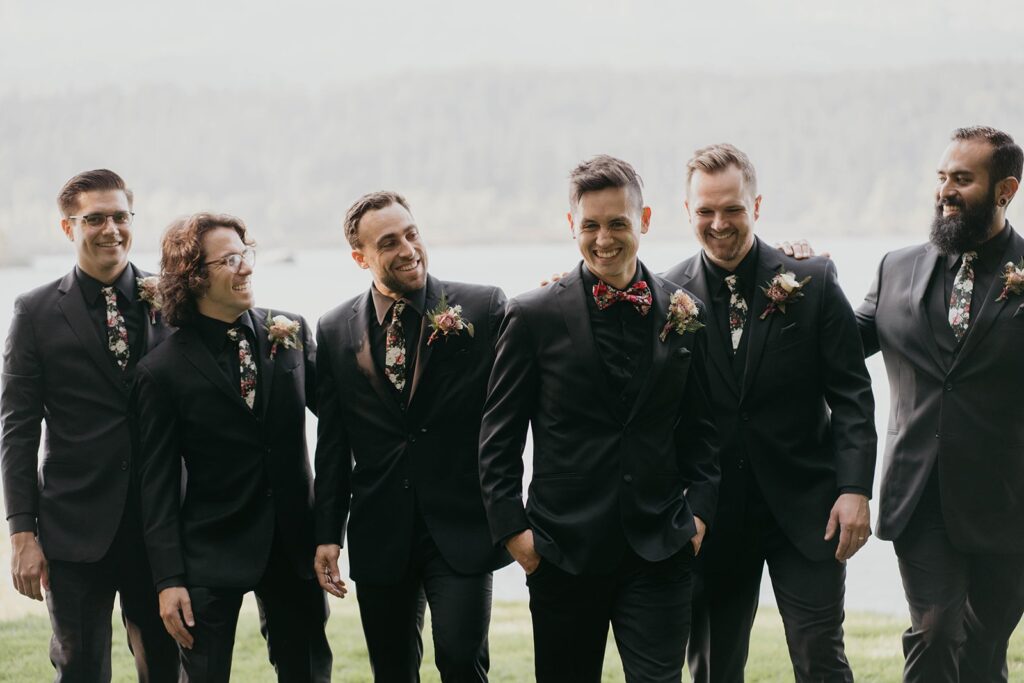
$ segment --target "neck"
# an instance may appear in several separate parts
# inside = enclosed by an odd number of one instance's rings
[[[1005,215],[1005,209],[1001,207],[997,209],[996,214],[993,219],[993,222],[989,229],[984,241],[987,242],[999,234],[1004,227],[1006,222]]]
[[[99,269],[87,266],[79,262],[78,265],[79,269],[94,279],[106,285],[110,285],[118,279],[128,265],[127,262],[121,263],[106,269]]]
[[[596,272],[592,273],[600,280],[613,287],[620,290],[624,289],[630,285],[638,270],[639,265],[637,260],[634,260],[634,264],[632,269],[628,269],[622,273],[629,273],[613,276],[607,276]]]
[[[376,280],[374,280],[373,285],[380,294],[397,301],[401,299],[405,296],[405,293],[395,291],[388,288]]]

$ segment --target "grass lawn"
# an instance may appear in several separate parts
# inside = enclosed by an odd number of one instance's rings
[[[846,621],[847,652],[857,681],[899,682],[902,668],[900,636],[906,625],[901,619],[883,615],[848,614]],[[0,681],[22,682],[52,680],[53,674],[47,655],[50,630],[46,617],[28,616],[16,620],[0,621]],[[491,680],[496,683],[532,681],[533,665],[529,612],[525,603],[507,602],[495,604],[491,630]],[[334,652],[334,680],[345,683],[371,682],[371,678],[357,612],[353,603],[332,601],[333,613],[328,625],[329,638]],[[754,630],[747,672],[748,683],[793,681],[780,620],[774,608],[762,607]],[[243,683],[274,682],[275,678],[269,664],[254,612],[247,608],[240,619],[233,664],[233,680]],[[135,682],[134,668],[123,640],[123,628],[115,619],[114,682]],[[1018,632],[1010,644],[1010,679],[1024,678],[1024,633]],[[613,642],[609,642],[605,665],[604,681],[623,681],[621,667]],[[425,660],[422,669],[424,682],[439,681],[433,662],[428,623],[425,629]]]

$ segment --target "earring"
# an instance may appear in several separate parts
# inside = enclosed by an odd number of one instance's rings
[[[1003,198],[1001,198],[998,203],[999,206],[1005,206],[1006,204],[1006,200]]]

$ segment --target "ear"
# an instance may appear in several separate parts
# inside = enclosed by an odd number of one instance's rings
[[[575,240],[574,221],[573,213],[570,210],[566,215],[571,236]]]
[[[74,235],[73,226],[71,220],[67,218],[62,218],[60,223],[62,231],[66,236],[68,240],[74,242]]]
[[[645,234],[648,232],[650,224],[652,214],[652,210],[649,206],[645,206],[642,210],[641,217],[641,223],[640,230],[641,234]]]
[[[1019,188],[1020,182],[1015,178],[1011,176],[997,183],[996,188],[996,193],[997,201],[1001,201],[1004,207],[1011,202]]]
[[[687,214],[688,219],[692,224],[692,216],[689,205],[688,200],[684,200],[684,208]]]
[[[762,200],[762,195],[757,195],[754,200],[753,217],[755,221],[759,218],[760,205]]]
[[[351,257],[360,268],[366,269],[369,267],[361,251],[359,250],[353,250],[351,253]]]

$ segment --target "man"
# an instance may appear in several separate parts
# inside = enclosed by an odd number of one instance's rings
[[[138,457],[132,452],[128,413],[129,391],[138,360],[170,334],[159,313],[159,304],[142,284],[149,275],[128,261],[132,238],[132,193],[116,173],[101,168],[76,175],[65,184],[58,197],[63,233],[76,246],[76,266],[64,277],[18,297],[5,349],[0,414],[4,426],[0,443],[5,501],[11,535],[13,584],[20,593],[40,601],[45,596],[53,630],[49,655],[59,682],[111,680],[111,615],[115,591],[119,594],[123,620],[140,681],[177,681],[177,650],[160,623],[138,517],[138,500],[132,484]],[[41,472],[38,461],[40,422],[45,419],[46,435]]]
[[[493,541],[504,544],[526,572],[533,623],[536,672],[538,682],[600,681],[609,622],[613,628],[627,681],[680,681],[690,617],[691,565],[714,514],[718,476],[716,437],[709,404],[701,303],[649,271],[637,258],[639,237],[648,231],[651,212],[643,203],[640,177],[629,163],[603,155],[579,164],[570,175],[569,231],[577,241],[584,261],[559,282],[512,299],[500,334],[481,431],[480,475]],[[528,425],[533,433],[533,476],[525,509],[522,501],[523,449]]]
[[[326,597],[312,576],[313,541],[312,480],[305,443],[305,409],[314,407],[315,349],[306,320],[292,314],[253,307],[252,277],[255,256],[243,222],[233,216],[199,213],[171,224],[163,238],[160,287],[166,319],[180,329],[140,364],[132,400],[143,457],[140,475],[145,538],[165,626],[179,645],[184,681],[228,681],[238,614],[244,593],[255,591],[270,655],[280,682],[330,681],[332,658],[324,631],[327,614]],[[187,485],[181,490],[182,464],[187,472]]]
[[[711,363],[711,401],[723,440],[721,454],[722,480],[715,528],[708,536],[697,574],[689,663],[695,682],[742,682],[764,564],[768,564],[797,682],[853,681],[843,644],[845,561],[860,549],[869,535],[869,506],[876,449],[872,394],[852,308],[839,287],[832,262],[822,258],[798,262],[767,246],[753,234],[761,204],[754,168],[746,154],[730,144],[720,144],[697,150],[687,165],[687,212],[702,251],[669,270],[664,276],[690,289],[709,304],[708,340]]]
[[[505,295],[497,288],[442,281],[429,275],[426,247],[405,198],[395,192],[374,192],[358,199],[346,213],[345,230],[355,263],[373,276],[369,290],[332,310],[320,320],[317,336],[320,415],[316,459],[316,574],[324,589],[338,596],[342,588],[338,560],[347,522],[351,576],[358,586],[357,597],[374,680],[389,683],[419,680],[425,603],[431,612],[436,664],[443,681],[486,681],[489,665],[488,640],[493,570],[511,561],[490,542],[478,481],[477,454],[481,413],[494,352],[495,335],[504,313]]]
[[[881,539],[893,540],[913,623],[903,636],[905,682],[1007,681],[1006,645],[1024,610],[1024,423],[1019,395],[1024,369],[1024,240],[1006,221],[1006,209],[1019,189],[1024,153],[1008,134],[988,127],[957,128],[939,163],[930,243],[891,252],[882,259],[876,280],[857,314],[866,353],[882,352],[892,392],[877,533]]]

